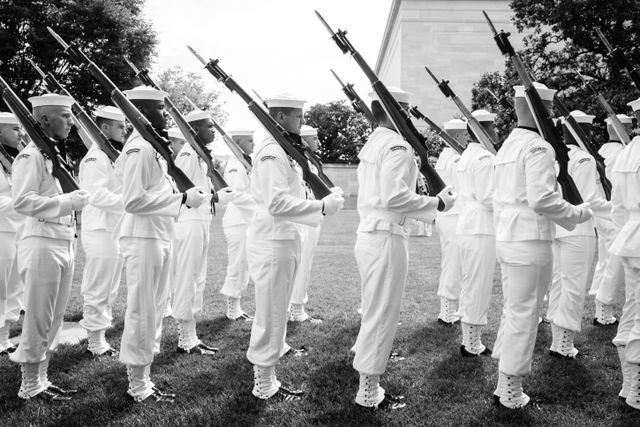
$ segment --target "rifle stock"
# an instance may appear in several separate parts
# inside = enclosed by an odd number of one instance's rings
[[[413,124],[410,116],[395,99],[384,84],[379,79],[373,70],[346,37],[346,32],[341,30],[335,33],[321,15],[316,11],[316,15],[327,29],[340,50],[345,54],[350,54],[369,80],[380,101],[386,113],[398,131],[412,147],[421,159],[421,164],[420,171],[426,179],[429,187],[430,195],[435,196],[445,188],[445,184],[437,173],[430,165],[428,159],[428,152],[425,141]]]
[[[303,173],[303,179],[310,187],[316,199],[321,199],[332,193],[330,189],[322,179],[311,171],[307,159],[300,148],[295,147],[299,142],[267,113],[237,82],[220,68],[217,60],[206,61],[190,47],[187,47],[215,78],[226,86],[231,92],[235,92],[247,105],[250,111],[268,132],[291,158],[298,163]]]
[[[52,176],[57,178],[64,193],[69,193],[80,188],[69,172],[69,167],[59,154],[54,141],[45,134],[40,125],[13,91],[2,77],[0,77],[0,89],[3,99],[9,108],[21,123],[28,135],[44,156],[52,162]]]
[[[502,30],[499,34],[485,11],[482,11],[494,35],[494,39],[503,55],[507,56],[511,59],[525,89],[526,99],[535,121],[538,129],[544,139],[553,147],[559,167],[559,171],[557,181],[562,189],[563,198],[575,206],[584,202],[573,180],[568,172],[568,150],[558,135],[551,119],[550,112],[544,105],[523,62],[512,46],[508,38],[510,34]]]
[[[176,167],[172,157],[167,139],[159,135],[148,120],[139,111],[133,104],[105,74],[97,65],[93,62],[74,44],[69,45],[58,35],[51,28],[47,28],[52,35],[62,46],[69,57],[76,65],[83,66],[109,93],[113,102],[120,109],[143,139],[150,143],[156,152],[161,155],[167,164],[168,173],[174,180],[179,191],[184,192],[190,188],[194,187],[194,185],[181,169]]]

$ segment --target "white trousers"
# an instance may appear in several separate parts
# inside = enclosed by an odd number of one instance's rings
[[[604,220],[596,218],[596,228],[598,232],[598,260],[594,274],[592,287],[597,291],[596,295],[596,299],[604,304],[610,305],[616,302],[620,291],[624,289],[625,275],[621,257],[610,253],[608,249],[617,235],[611,221]]]
[[[300,256],[300,240],[264,240],[248,238],[247,243],[247,250],[249,270],[255,284],[255,298],[256,304],[255,317],[253,321],[247,357],[252,364],[264,367],[276,366],[280,357],[286,336],[287,316],[287,311],[293,288],[293,283]]]
[[[291,304],[306,304],[308,300],[307,292],[310,284],[312,264],[315,251],[317,247],[321,229],[321,226],[315,227],[303,226],[304,232],[302,237],[300,262],[296,274],[294,281],[293,291],[291,299]]]
[[[159,353],[162,330],[162,321],[167,301],[168,286],[170,278],[172,255],[172,245],[170,241],[143,238],[123,237],[119,242],[121,251],[125,264],[125,274],[127,285],[127,301],[119,360],[125,364],[131,366],[145,366],[152,363],[154,355]]]
[[[18,320],[20,315],[21,303],[19,296],[22,294],[24,288],[23,283],[18,271],[17,256],[17,246],[15,240],[15,233],[5,232],[0,232],[0,328]]]
[[[581,324],[588,287],[588,281],[595,256],[596,238],[592,236],[567,236],[559,239],[555,239],[553,243],[553,271],[552,282],[549,292],[549,299],[547,317],[553,324],[562,328],[577,332],[581,331]]]
[[[382,375],[385,371],[396,333],[402,298],[408,274],[408,243],[404,236],[391,234],[385,230],[369,233],[358,233],[354,252],[361,279],[362,318],[359,333],[354,347],[355,353],[353,367],[362,374],[373,375]]]
[[[495,272],[496,258],[496,246],[495,235],[459,235],[458,239],[460,250],[462,274],[460,300],[457,314],[461,317],[462,322],[474,325],[487,325],[487,314],[490,306]]]
[[[444,216],[438,215],[435,222],[440,241],[441,249],[441,271],[437,294],[439,297],[454,300],[458,300],[460,295],[462,274],[461,265],[460,251],[456,233],[456,227],[458,219],[458,215]]]
[[[124,261],[120,255],[118,245],[113,239],[111,233],[104,230],[81,230],[81,242],[86,255],[81,287],[81,293],[83,297],[83,318],[78,324],[89,331],[100,331],[110,327],[113,319],[112,312],[113,304],[117,296]]]
[[[617,346],[626,346],[626,360],[630,363],[640,364],[640,257],[622,257],[625,272],[626,294],[622,314],[618,328],[617,334],[612,343]]]
[[[175,319],[189,321],[195,320],[195,317],[200,315],[203,304],[203,297],[206,280],[210,223],[206,221],[187,221],[175,223],[173,244],[173,281],[172,314]]]
[[[240,298],[248,286],[250,276],[248,266],[246,246],[247,240],[247,224],[233,226],[223,228],[227,243],[227,255],[228,259],[226,277],[220,293],[228,297],[235,298]]]
[[[69,297],[74,267],[74,241],[32,236],[21,240],[18,245],[18,267],[20,276],[25,286],[25,313],[19,345],[16,351],[10,355],[11,360],[18,363],[39,363],[45,360],[47,351],[55,351],[66,305]]]
[[[535,341],[537,333],[538,319],[543,300],[552,278],[552,265],[553,261],[551,241],[534,241],[502,242],[498,241],[496,245],[498,261],[502,272],[503,300],[503,311],[492,357],[499,360],[499,371],[505,374],[513,376],[522,376],[530,373]]]

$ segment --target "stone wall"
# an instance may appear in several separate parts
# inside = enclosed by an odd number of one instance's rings
[[[357,172],[357,165],[337,164],[323,164],[323,170],[325,173],[332,181],[335,185],[341,187],[345,193],[345,209],[355,209],[356,205],[358,189]]]

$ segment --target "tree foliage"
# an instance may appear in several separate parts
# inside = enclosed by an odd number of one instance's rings
[[[305,114],[305,123],[318,129],[318,137],[321,143],[319,151],[321,160],[327,163],[358,163],[357,155],[371,132],[371,128],[364,115],[354,111],[344,100],[320,104],[316,104],[310,107]]]
[[[213,88],[207,86],[207,83],[201,73],[187,72],[180,66],[173,66],[160,71],[154,81],[161,89],[169,93],[169,96],[173,102],[183,114],[194,109],[185,97],[185,95],[201,109],[210,111],[218,123],[223,124],[226,120],[227,114],[223,107],[223,103],[220,99],[221,95],[218,82]]]
[[[595,116],[596,131],[602,144],[606,114],[594,95],[583,86],[576,72],[578,70],[589,79],[618,113],[630,113],[626,103],[638,97],[638,93],[625,72],[617,68],[607,54],[607,50],[595,33],[595,28],[600,28],[614,46],[620,47],[632,63],[640,64],[640,6],[636,0],[619,0],[606,2],[599,0],[513,0],[510,5],[515,14],[512,19],[518,30],[527,34],[524,38],[524,48],[520,53],[537,80],[559,91],[559,95],[570,109],[579,109]],[[513,124],[513,111],[500,107],[485,89],[489,88],[495,92],[512,97],[511,87],[520,82],[508,60],[506,72],[485,74],[476,84],[472,94],[474,108],[491,106],[495,112],[507,114],[499,126],[503,138]]]
[[[61,83],[81,105],[88,109],[101,104],[111,104],[109,95],[88,72],[68,63],[61,47],[46,30],[48,25],[68,42],[77,41],[88,56],[123,90],[133,87],[135,77],[122,59],[122,55],[127,55],[137,66],[148,66],[157,44],[156,34],[149,23],[141,15],[145,0],[0,0],[0,74],[27,105],[26,98],[45,90],[39,85],[40,77],[27,60],[32,59],[44,72],[52,72]],[[69,146],[71,154],[82,155],[82,146],[76,141]],[[4,103],[0,101],[0,108],[6,110]]]

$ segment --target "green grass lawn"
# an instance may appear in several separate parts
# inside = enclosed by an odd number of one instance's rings
[[[57,384],[79,388],[81,392],[70,404],[23,402],[16,397],[21,371],[5,357],[0,360],[0,426],[62,425],[380,425],[640,425],[640,415],[625,411],[617,398],[621,382],[616,349],[610,344],[616,330],[591,327],[592,300],[590,296],[582,331],[575,340],[581,354],[576,361],[562,361],[549,357],[550,327],[544,324],[540,326],[534,358],[533,374],[525,379],[525,391],[544,398],[544,403],[518,411],[499,410],[491,404],[497,376],[497,361],[488,358],[464,359],[459,355],[460,327],[442,328],[435,321],[440,306],[436,294],[440,255],[437,237],[411,239],[410,271],[395,345],[407,359],[389,365],[381,383],[388,391],[407,395],[408,406],[401,411],[372,413],[359,411],[353,404],[358,382],[348,351],[358,332],[359,279],[353,253],[357,215],[354,211],[345,211],[325,222],[314,263],[308,311],[324,319],[323,325],[290,325],[287,341],[293,346],[305,345],[311,350],[308,357],[283,359],[277,371],[279,377],[302,387],[306,393],[303,400],[297,403],[257,401],[251,394],[252,368],[245,356],[251,323],[226,321],[224,299],[218,292],[223,283],[226,263],[226,247],[220,223],[221,211],[214,221],[203,319],[197,326],[202,341],[221,347],[221,352],[215,358],[176,354],[177,330],[174,319],[166,319],[162,349],[152,366],[152,379],[160,386],[174,390],[180,395],[175,404],[148,402],[136,404],[128,398],[125,368],[116,360],[93,360],[85,353],[86,345],[62,346],[51,362],[50,375]],[[484,338],[485,344],[492,346],[498,328],[501,303],[500,281],[497,274],[492,306]],[[83,260],[80,253],[66,320],[81,319],[80,277]],[[115,327],[107,334],[109,341],[119,347],[126,290],[123,284],[117,303]],[[250,285],[244,307],[251,314],[254,310],[253,289]]]

